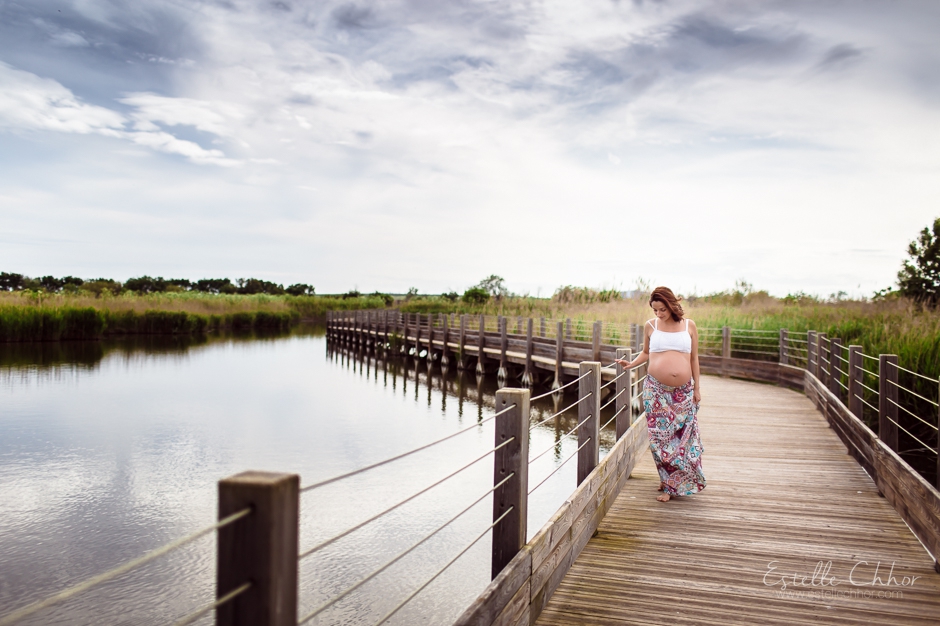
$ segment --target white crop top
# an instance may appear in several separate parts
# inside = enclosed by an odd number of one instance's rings
[[[692,339],[688,329],[689,319],[686,320],[686,327],[684,331],[668,332],[658,330],[658,319],[657,318],[650,337],[649,344],[651,353],[655,352],[676,351],[683,353],[691,353],[692,345]]]

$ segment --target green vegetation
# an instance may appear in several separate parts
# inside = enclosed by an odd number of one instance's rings
[[[900,293],[920,304],[935,308],[940,304],[940,218],[936,218],[932,226],[932,230],[925,227],[920,233],[917,239],[910,243],[908,249],[909,260],[905,261],[898,275],[898,283]]]
[[[140,313],[131,309],[120,311],[114,311],[90,307],[0,306],[0,342],[77,340],[98,339],[106,336],[151,334],[174,335],[190,335],[225,329],[240,330],[286,330],[297,316],[289,312],[241,312],[222,315],[208,315],[178,311],[146,310]]]

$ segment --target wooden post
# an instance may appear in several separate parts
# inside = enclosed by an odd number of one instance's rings
[[[533,318],[528,318],[526,326],[526,347],[525,368],[522,379],[522,384],[526,386],[533,386],[535,379],[532,359],[534,346],[533,335]]]
[[[415,317],[415,359],[419,358],[420,351],[421,329],[421,314],[416,312]]]
[[[579,399],[583,399],[578,406],[578,423],[584,422],[578,430],[578,445],[580,449],[578,456],[577,485],[580,485],[596,466],[599,460],[599,430],[600,422],[599,418],[600,380],[600,362],[581,362],[579,366],[579,376],[585,376],[579,382]]]
[[[461,370],[465,369],[467,364],[465,348],[466,344],[466,327],[467,318],[466,314],[462,314],[460,317],[458,344],[458,369]]]
[[[220,626],[294,626],[297,622],[298,586],[299,475],[250,471],[221,480],[218,484],[218,515],[220,520],[246,508],[252,508],[249,515],[218,530],[217,573],[216,597],[221,598],[247,582],[252,586],[233,600],[216,608],[216,624]]]
[[[517,334],[522,334],[523,324],[523,317],[521,316],[517,316],[516,333]]]
[[[827,337],[826,333],[817,333],[816,340],[816,365],[814,374],[820,381],[824,380],[824,370],[822,357],[824,356]],[[831,342],[830,345],[830,350],[831,348]]]
[[[554,389],[559,389],[562,385],[562,378],[563,370],[562,366],[563,362],[564,342],[564,335],[563,322],[557,322],[556,345],[555,374],[554,381],[552,387]]]
[[[788,365],[788,330],[782,327],[779,331],[779,363],[782,365]]]
[[[616,374],[617,378],[614,389],[616,399],[614,404],[616,419],[615,423],[617,440],[619,440],[632,424],[632,398],[631,373],[618,363],[616,367]],[[616,359],[632,361],[632,353],[630,349],[618,348],[616,352]]]
[[[486,343],[485,338],[485,320],[484,315],[481,314],[479,318],[478,354],[478,357],[476,369],[476,373],[481,375],[485,374],[485,359],[484,348]]]
[[[530,391],[526,389],[504,389],[496,391],[495,408],[497,412],[506,411],[496,417],[495,434],[495,447],[504,444],[494,454],[494,485],[506,480],[493,494],[493,521],[507,514],[492,530],[492,544],[491,578],[495,578],[526,543],[527,524],[528,474],[528,440]]]
[[[600,320],[596,320],[593,325],[592,332],[592,361],[600,361],[600,350],[602,323]]]
[[[508,322],[507,318],[503,316],[499,316],[498,321],[500,336],[500,358],[497,376],[498,380],[503,381],[508,378],[507,355],[508,341],[507,330]]]
[[[856,345],[849,345],[849,382],[848,386],[849,394],[848,405],[851,413],[864,422],[863,415],[863,407],[862,398],[863,396],[861,363],[862,359],[861,354],[862,346]],[[817,360],[818,358],[818,343],[817,345]]]
[[[428,314],[428,351],[427,358],[429,364],[433,362],[433,350],[435,333],[434,330],[434,325],[433,314]],[[430,380],[429,382],[429,390],[430,388]]]
[[[837,398],[841,398],[841,370],[842,368],[840,358],[842,354],[842,340],[839,338],[831,338],[829,355],[830,363],[830,377],[828,381],[828,388]]]
[[[727,326],[723,326],[722,331],[722,357],[727,358],[731,358],[731,329]]]
[[[441,364],[444,367],[448,366],[449,362],[449,316],[444,315],[443,320],[442,341]]]
[[[540,317],[540,331],[539,336],[544,338],[546,335],[547,329],[546,325],[546,321],[544,317]]]
[[[879,356],[879,437],[888,447],[897,452],[898,448],[898,429],[896,425],[898,421],[898,371],[897,367],[898,359],[897,355],[883,354]]]
[[[566,325],[565,338],[569,340],[572,338],[572,328],[571,319],[567,318],[565,324],[566,322]]]
[[[805,369],[815,374],[815,365],[817,352],[816,331],[807,331],[807,360]]]
[[[640,333],[640,325],[633,323],[631,325],[631,336],[634,342],[634,351],[638,353],[642,351],[644,347],[645,341],[644,342],[645,337]]]

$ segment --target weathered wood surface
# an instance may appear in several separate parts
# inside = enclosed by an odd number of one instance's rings
[[[836,435],[808,398],[788,389],[709,376],[703,379],[704,396],[700,415],[708,487],[699,495],[663,504],[655,501],[659,479],[647,452],[598,528],[598,535],[589,541],[535,623],[541,626],[648,624],[937,624],[940,613],[940,575],[934,571],[934,561]],[[829,576],[835,576],[839,586],[810,585],[818,563],[832,563]],[[880,580],[917,576],[912,585],[871,585],[878,562]],[[894,457],[881,458],[891,450],[881,445],[874,461],[891,467]],[[848,576],[858,562],[853,580],[870,584],[855,587]],[[793,585],[793,574],[806,577],[805,584]],[[779,581],[784,574],[791,580],[785,591]],[[878,598],[879,591],[894,595]]]
[[[541,610],[591,537],[626,482],[639,457],[643,456],[648,446],[645,421],[638,420],[624,435],[584,481],[561,506],[555,514],[522,549],[456,622],[454,626],[521,626],[530,624]]]

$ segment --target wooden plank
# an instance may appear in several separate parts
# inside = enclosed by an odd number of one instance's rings
[[[730,379],[709,379],[699,414],[708,487],[698,495],[658,504],[655,499],[659,479],[649,455],[644,452],[598,528],[538,616],[536,625],[681,623],[686,624],[844,624],[929,624],[940,614],[940,576],[933,569],[933,560],[889,502],[892,497],[926,505],[906,513],[915,532],[936,533],[940,499],[933,499],[932,486],[908,471],[895,453],[847,419],[852,416],[818,379],[807,375],[807,388],[854,444],[873,441],[878,485],[858,466],[809,398],[787,389]],[[869,581],[878,562],[883,580],[895,563],[894,575],[918,576],[915,585],[903,587],[903,598],[826,597],[821,593],[800,598],[780,596],[780,584],[770,588],[762,581],[772,561],[779,572],[812,576],[818,561],[830,562],[843,585],[836,589],[871,589],[848,584],[849,571],[856,562],[867,561]],[[605,485],[600,485],[595,515],[603,513]],[[879,487],[887,491],[885,499],[878,496]],[[623,439],[636,435],[632,428]],[[821,591],[818,585],[803,590]]]

